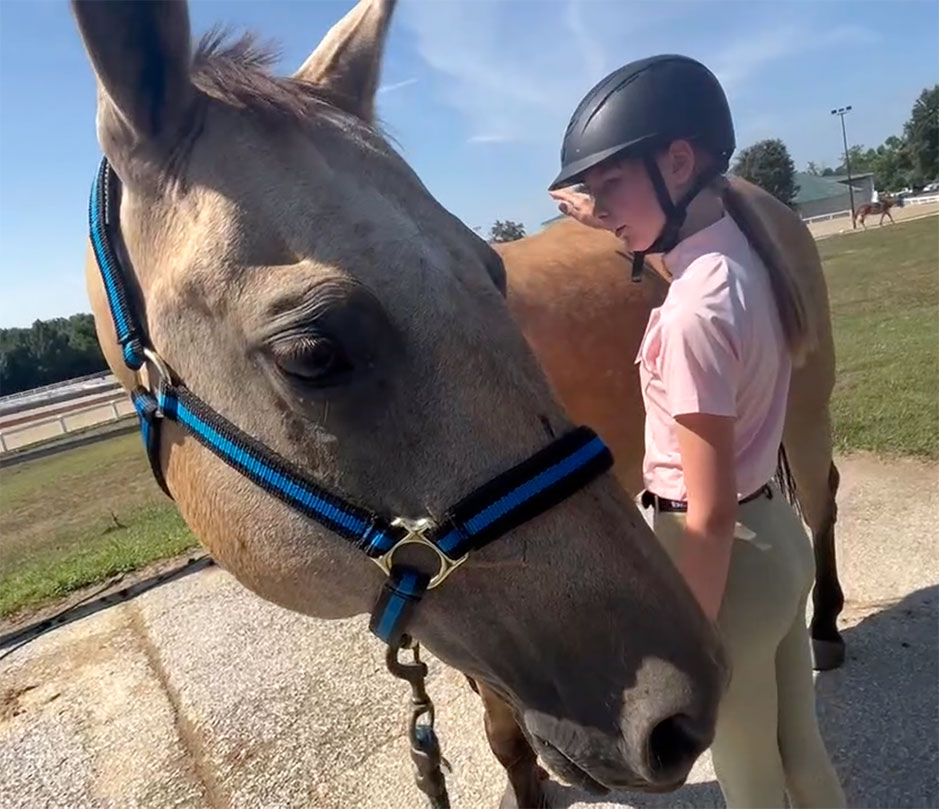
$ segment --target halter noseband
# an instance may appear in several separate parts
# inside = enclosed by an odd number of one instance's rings
[[[358,505],[319,485],[299,468],[235,426],[179,382],[167,364],[150,344],[128,296],[125,271],[113,247],[120,232],[116,174],[103,158],[93,185],[90,202],[90,237],[107,296],[110,311],[126,365],[138,375],[131,396],[139,417],[143,440],[153,474],[163,490],[172,499],[160,465],[160,424],[172,420],[227,464],[273,496],[347,540],[372,560],[388,577],[373,610],[369,628],[387,644],[399,644],[408,621],[424,592],[441,584],[474,551],[566,499],[612,466],[612,454],[599,437],[587,427],[578,427],[479,488],[450,508],[439,525],[428,518],[413,520],[399,517],[392,519]],[[409,544],[423,545],[435,554],[440,568],[434,576],[395,562],[396,551]],[[147,363],[155,370],[158,383],[155,390],[140,381],[140,371]]]

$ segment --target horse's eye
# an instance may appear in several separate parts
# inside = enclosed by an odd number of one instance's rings
[[[280,370],[287,376],[304,383],[319,386],[326,386],[336,384],[352,370],[352,364],[339,344],[333,340],[319,336],[307,336],[280,341],[272,346],[273,358]]]

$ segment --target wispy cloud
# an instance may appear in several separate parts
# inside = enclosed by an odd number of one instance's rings
[[[733,42],[717,52],[709,64],[728,94],[732,94],[766,66],[793,54],[802,47],[800,32],[796,27],[789,25],[769,28],[753,32],[744,39]]]
[[[390,93],[395,91],[412,85],[418,82],[418,78],[414,77],[415,78],[410,78],[400,81],[380,86],[377,91],[378,95]]]
[[[476,143],[480,144],[491,143],[501,143],[513,140],[510,136],[504,134],[492,133],[484,133],[470,136],[467,140],[468,143]]]
[[[849,23],[837,26],[826,32],[820,39],[821,45],[855,44],[859,45],[876,43],[882,39],[877,32],[859,25]]]
[[[708,29],[704,38],[696,30],[710,24],[708,11],[698,4],[633,2],[626,0],[565,0],[560,10],[554,2],[546,6],[561,13],[531,14],[534,4],[501,2],[495,0],[403,0],[400,19],[413,36],[418,54],[431,70],[433,92],[463,116],[469,143],[523,142],[556,145],[569,116],[586,91],[608,72],[631,59],[659,52],[687,53],[705,61],[721,79],[735,108],[752,87],[765,80],[767,70],[785,67],[786,61],[809,52],[840,45],[863,44],[877,40],[877,34],[856,24],[822,25],[804,4],[797,4],[798,16],[789,5],[750,4],[735,16],[732,28]]]
[[[520,8],[534,8],[528,4],[510,4],[485,0],[429,2],[402,3],[402,19],[413,35],[419,55],[437,76],[436,91],[443,101],[462,113],[473,143],[554,139],[584,87],[585,79],[581,71],[570,71],[571,31],[567,30],[561,35],[554,15],[526,15],[524,34],[517,29]],[[582,36],[579,48],[587,48],[586,40]],[[569,24],[578,25],[575,17]]]
[[[799,25],[792,23],[771,24],[762,29],[748,34],[746,38],[733,42],[720,51],[711,63],[715,73],[729,94],[739,90],[758,75],[759,71],[771,65],[810,51],[837,45],[868,44],[878,41],[878,35],[868,29],[852,24],[841,25],[834,28],[819,30],[812,26],[810,21],[802,21]]]
[[[581,59],[588,82],[595,82],[600,80],[604,74],[606,59],[603,47],[591,31],[584,19],[584,0],[570,0],[565,8],[564,20],[567,28],[579,49]]]

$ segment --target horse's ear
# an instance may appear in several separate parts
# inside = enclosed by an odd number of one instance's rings
[[[143,158],[146,163],[157,161],[169,151],[184,124],[195,95],[189,76],[191,57],[190,29],[187,5],[179,0],[70,0],[84,45],[96,76],[98,87],[97,133],[102,149],[115,165],[120,165],[130,156]]]
[[[295,79],[317,85],[329,91],[335,103],[369,123],[372,119],[384,45],[391,16],[396,0],[361,0],[327,34],[319,45],[294,75]]]

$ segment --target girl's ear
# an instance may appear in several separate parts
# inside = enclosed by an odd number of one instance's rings
[[[674,186],[681,186],[690,183],[695,174],[696,156],[693,146],[689,141],[680,139],[672,142],[667,150],[666,161],[666,169]]]

